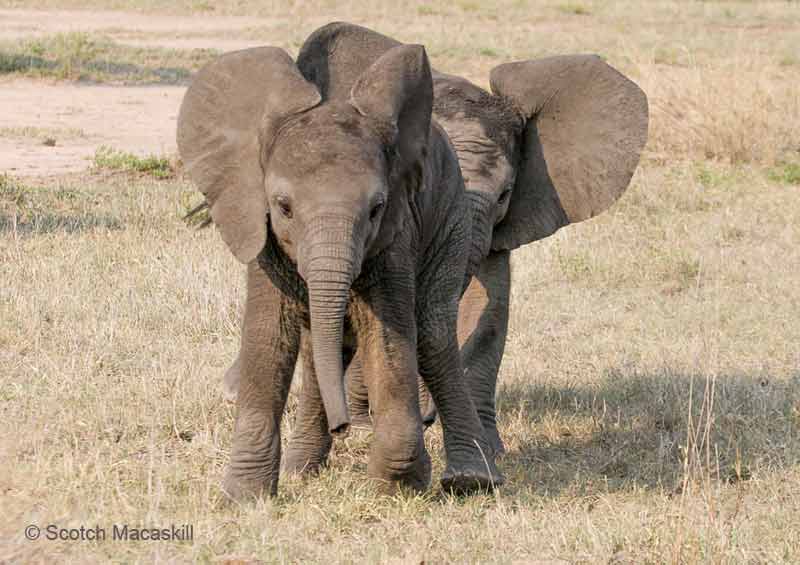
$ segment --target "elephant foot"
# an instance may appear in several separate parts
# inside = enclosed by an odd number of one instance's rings
[[[437,412],[433,401],[430,401],[427,406],[423,406],[422,415],[422,420],[425,430],[435,423],[437,416]]]
[[[495,459],[501,458],[505,455],[506,451],[504,444],[496,428],[497,427],[490,427],[484,426],[484,428],[487,440],[494,453]]]
[[[376,474],[371,472],[369,473],[372,478],[379,480],[379,489],[382,493],[392,495],[404,488],[410,489],[417,492],[423,492],[430,488],[432,469],[431,460],[426,450],[423,452],[412,465],[402,471]]]
[[[221,489],[226,496],[234,502],[241,503],[248,503],[267,496],[275,496],[277,493],[277,481],[249,481],[236,477],[229,471],[222,482]]]
[[[368,466],[368,475],[383,482],[383,492],[396,492],[399,487],[406,487],[416,491],[424,491],[430,487],[432,469],[431,460],[424,443],[421,422],[408,421],[395,423],[379,419],[376,423]]]
[[[323,442],[319,445],[307,446],[294,446],[291,442],[283,460],[282,470],[288,475],[303,476],[315,475],[324,467],[327,465],[327,460],[331,445],[330,437],[327,442]]]
[[[449,461],[441,479],[441,484],[444,491],[456,494],[469,494],[477,492],[490,492],[504,483],[505,479],[495,465],[493,454],[485,452],[485,458],[479,454],[479,459],[473,459],[465,461]]]

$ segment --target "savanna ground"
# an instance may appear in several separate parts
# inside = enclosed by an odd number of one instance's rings
[[[246,562],[368,562],[795,563],[800,561],[800,74],[800,4],[793,2],[597,1],[305,2],[110,0],[0,1],[0,213],[0,562]],[[200,198],[181,174],[174,155],[175,116],[182,92],[195,70],[218,52],[263,43],[295,52],[312,29],[334,19],[354,21],[427,47],[434,66],[486,85],[490,68],[502,62],[560,53],[597,52],[635,80],[650,95],[650,140],[629,191],[608,213],[515,253],[511,328],[499,391],[499,422],[509,452],[500,464],[508,482],[497,494],[455,499],[435,488],[423,495],[377,496],[364,479],[368,440],[353,436],[335,446],[330,468],[311,481],[282,481],[279,498],[241,508],[226,505],[218,488],[231,439],[233,407],[222,400],[220,378],[237,351],[244,274],[213,230],[194,231],[181,217]],[[24,526],[106,527],[115,523],[147,526],[192,523],[196,535],[192,543],[26,541]],[[439,426],[426,435],[437,481],[442,467]]]

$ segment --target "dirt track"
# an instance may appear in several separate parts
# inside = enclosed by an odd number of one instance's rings
[[[67,84],[46,84],[26,79],[2,84],[3,95],[0,104],[0,128],[15,128],[34,127],[54,130],[55,146],[46,146],[39,137],[8,135],[0,136],[0,170],[19,176],[47,176],[83,170],[89,166],[89,160],[99,146],[104,145],[142,155],[172,153],[175,149],[175,122],[184,87],[133,87],[87,86]]]
[[[175,121],[185,86],[115,86],[62,83],[18,79],[0,82],[0,171],[19,176],[47,176],[80,171],[88,167],[95,150],[103,145],[140,154],[167,154],[175,151]],[[114,12],[18,11],[0,10],[0,40],[14,40],[19,38],[74,31],[98,32],[116,41],[133,45],[178,48],[213,48],[225,51],[249,47],[263,42],[218,37],[258,26],[275,25],[274,21],[241,17],[215,17],[211,18],[155,16]],[[52,130],[56,146],[43,145],[41,136],[17,134],[22,128]],[[183,33],[192,37],[178,37]]]

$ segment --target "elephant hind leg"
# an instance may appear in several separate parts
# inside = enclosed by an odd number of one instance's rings
[[[370,430],[372,427],[372,420],[370,414],[370,410],[368,390],[364,378],[363,362],[358,352],[351,356],[351,361],[347,365],[347,351],[345,351],[346,380],[348,389],[348,409],[350,413],[351,421],[351,427],[354,431],[361,430]]]
[[[370,430],[372,426],[367,388],[364,381],[363,368],[360,358],[356,355],[347,370],[348,394],[348,403],[351,416],[351,428]],[[426,429],[435,423],[437,414],[435,404],[421,376],[417,376],[419,402],[423,425]]]
[[[418,391],[420,408],[422,416],[423,425],[426,429],[435,423],[437,413],[435,404],[431,395],[422,377],[418,375]]]

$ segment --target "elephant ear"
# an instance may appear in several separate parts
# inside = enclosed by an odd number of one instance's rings
[[[205,196],[214,222],[219,228],[222,238],[239,260],[247,264],[263,249],[266,241],[268,208],[261,161],[262,147],[270,144],[276,129],[287,117],[315,106],[320,102],[320,95],[315,86],[304,79],[288,54],[280,48],[260,47],[225,54],[204,67],[194,78],[183,99],[178,119],[177,140],[179,151],[189,176]]]
[[[547,237],[563,226],[588,219],[603,211],[616,201],[628,186],[647,138],[648,122],[648,106],[646,94],[635,84],[594,54],[556,57],[500,65],[492,70],[490,80],[493,93],[511,100],[522,112],[527,121],[522,141],[521,160],[507,215],[494,231],[492,246],[494,250],[514,249],[529,242]]]
[[[350,102],[361,114],[377,121],[388,128],[401,161],[401,167],[406,171],[421,164],[425,157],[430,129],[433,98],[433,90],[430,66],[424,47],[420,45],[399,45],[386,52],[359,76],[352,88]]]
[[[333,22],[314,31],[303,44],[298,55],[297,62],[298,67],[306,79],[316,84],[325,100],[335,99],[348,100],[353,85],[361,74],[382,55],[389,50],[400,45],[398,41],[364,27],[344,22]]]

